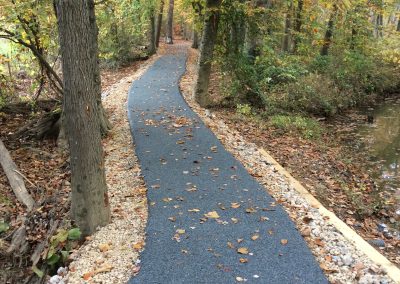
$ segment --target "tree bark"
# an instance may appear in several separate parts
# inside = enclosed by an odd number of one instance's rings
[[[303,0],[298,0],[297,7],[295,23],[294,27],[295,35],[293,41],[293,53],[296,53],[298,49],[298,46],[301,40],[301,35],[300,37],[302,25],[302,20],[303,4],[304,4]]]
[[[101,118],[100,77],[97,52],[97,28],[95,18],[93,0],[56,0],[60,45],[62,57],[62,66],[64,78],[64,103],[65,129],[69,144],[70,154],[72,196],[71,201],[71,214],[84,235],[92,234],[100,226],[106,225],[110,219],[110,212],[104,168],[103,153],[101,141]]]
[[[282,49],[284,52],[288,52],[290,49],[291,32],[292,26],[292,17],[293,1],[291,1],[286,15],[285,24],[284,37],[283,42]]]
[[[247,24],[246,31],[243,31],[243,35],[245,39],[246,45],[246,52],[251,62],[254,63],[255,59],[260,53],[260,48],[262,35],[259,26],[253,21],[249,21]],[[252,0],[251,3],[253,9],[256,8],[260,8],[262,7],[267,8],[271,7],[272,3],[272,1],[268,0]],[[240,32],[241,29],[237,30]]]
[[[0,163],[9,181],[11,187],[18,201],[26,206],[29,212],[33,209],[35,202],[31,196],[28,192],[25,186],[24,180],[19,172],[17,167],[10,155],[3,142],[0,139]]]
[[[169,7],[167,19],[167,26],[166,43],[169,44],[173,44],[173,20],[174,4],[174,0],[169,0]]]
[[[329,49],[331,45],[334,29],[334,25],[337,12],[337,6],[338,5],[334,4],[332,14],[331,12],[330,20],[329,18],[327,29],[324,38],[323,46],[322,47],[320,53],[321,56],[327,56],[329,53]]]
[[[149,38],[149,49],[148,53],[149,55],[153,55],[156,51],[155,32],[156,34],[155,19],[155,13],[154,9],[151,9],[150,14],[149,20],[150,20]]]
[[[195,49],[198,49],[199,45],[198,33],[196,29],[194,27],[193,32],[193,36],[192,45],[191,47]]]
[[[207,10],[206,12],[201,46],[198,67],[198,75],[196,84],[195,89],[195,98],[198,103],[203,107],[208,107],[212,105],[212,100],[209,95],[208,91],[211,69],[214,50],[215,43],[216,43],[219,19],[219,8],[222,0],[206,0],[206,6]]]
[[[396,29],[399,33],[400,31],[400,16],[397,23],[397,29]]]
[[[157,23],[155,39],[155,43],[157,48],[159,47],[159,44],[161,32],[162,22],[164,6],[164,0],[161,0],[160,4],[160,8],[158,16]]]

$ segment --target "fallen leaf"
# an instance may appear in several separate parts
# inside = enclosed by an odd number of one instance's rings
[[[231,218],[231,219],[234,224],[238,223],[239,220],[236,218]]]
[[[261,236],[259,234],[255,234],[250,238],[254,241],[256,240]]]
[[[144,245],[144,242],[142,241],[140,241],[138,242],[133,245],[133,249],[137,251],[139,251],[139,250],[143,249]]]
[[[176,217],[169,217],[168,220],[172,222],[175,222],[176,221]]]
[[[244,211],[246,211],[246,213],[253,213],[257,212],[257,210],[253,208],[248,208]]]
[[[239,259],[240,263],[248,263],[248,259],[246,258],[241,258]]]
[[[98,247],[101,252],[105,252],[109,250],[110,250],[110,245],[108,244],[99,244]]]
[[[200,212],[200,209],[195,208],[193,209],[189,209],[188,212]]]
[[[208,218],[211,218],[215,219],[220,218],[220,217],[216,211],[213,211],[209,212],[206,214],[203,215]]]
[[[280,241],[282,245],[287,245],[288,241],[287,239],[281,239],[281,241]]]
[[[84,274],[83,274],[82,278],[86,281],[90,279],[94,274],[94,271],[90,272],[88,272]]]
[[[236,248],[235,247],[231,242],[227,242],[227,246],[232,249]]]
[[[185,234],[186,231],[183,229],[178,229],[177,228],[176,233],[181,234],[179,235]]]
[[[248,254],[249,252],[247,248],[245,247],[240,247],[242,248],[238,248],[237,251],[239,254]]]
[[[231,203],[231,207],[235,209],[239,208],[241,205],[238,203]]]

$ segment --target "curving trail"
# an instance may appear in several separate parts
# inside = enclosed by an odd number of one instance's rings
[[[128,97],[128,116],[136,147],[136,151],[148,189],[149,212],[146,245],[141,255],[141,271],[128,283],[233,283],[247,279],[247,283],[327,283],[326,279],[303,239],[286,213],[263,188],[221,144],[195,113],[190,109],[180,94],[178,82],[185,70],[187,47],[184,46],[175,53],[165,55],[156,61],[142,77],[133,83]]]

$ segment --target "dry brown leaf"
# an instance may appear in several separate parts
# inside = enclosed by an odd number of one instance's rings
[[[101,252],[105,252],[111,249],[110,245],[108,244],[99,244],[98,247]]]
[[[261,236],[259,234],[255,234],[250,238],[254,241],[256,240]]]
[[[237,252],[240,254],[246,254],[246,256],[249,252],[247,248],[245,247],[241,247],[237,249]]]
[[[193,209],[189,209],[188,212],[192,212],[197,213],[195,212],[200,212],[200,209],[195,208]]]
[[[287,245],[288,244],[288,240],[286,239],[281,239],[281,241],[280,241],[282,245]]]
[[[133,249],[137,251],[141,250],[144,246],[144,242],[142,241],[140,241],[138,242],[133,245]]]
[[[206,214],[203,215],[208,218],[211,218],[215,219],[220,218],[220,217],[216,211],[213,211],[209,212]]]
[[[231,208],[237,209],[238,208],[241,206],[239,203],[231,203]]]
[[[248,263],[248,259],[246,258],[241,258],[239,259],[240,263]]]
[[[177,229],[176,232],[177,234],[181,234],[179,235],[185,234],[186,230],[185,232],[185,229]]]

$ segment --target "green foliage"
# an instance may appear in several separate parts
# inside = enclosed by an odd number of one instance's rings
[[[81,232],[78,228],[74,228],[69,230],[63,229],[59,230],[56,235],[52,236],[50,242],[49,249],[46,258],[46,262],[49,266],[53,267],[60,264],[64,264],[68,257],[73,246],[74,242],[78,241],[81,237]]]
[[[269,122],[270,125],[285,132],[293,132],[297,133],[306,139],[316,139],[320,137],[322,133],[322,129],[316,120],[306,117],[295,115],[275,115],[270,117]]]
[[[248,104],[237,104],[236,108],[237,112],[238,113],[245,116],[248,116],[252,115],[252,109],[250,105]]]

